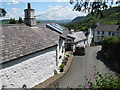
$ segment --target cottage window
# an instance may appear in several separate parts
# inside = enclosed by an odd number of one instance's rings
[[[99,30],[97,33],[98,34],[100,34]]]
[[[109,35],[111,35],[111,32],[109,32]]]
[[[97,36],[97,40],[100,40],[100,38],[101,37]]]
[[[114,36],[114,32],[113,31],[112,36]]]
[[[102,34],[104,34],[104,31],[102,31]]]

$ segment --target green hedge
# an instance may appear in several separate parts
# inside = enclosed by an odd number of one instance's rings
[[[111,64],[109,65],[111,65],[118,71],[120,71],[120,38],[114,37],[116,36],[110,36],[112,37],[108,37],[104,39],[103,38],[102,45],[102,52],[103,56],[105,59],[106,60]]]

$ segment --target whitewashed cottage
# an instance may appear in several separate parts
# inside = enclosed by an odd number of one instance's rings
[[[91,43],[93,36],[91,28],[89,28],[87,32],[81,31],[74,32],[74,30],[70,30],[70,32],[69,36],[71,36],[75,38],[74,41],[73,49],[74,51],[76,46],[85,47],[89,47]]]
[[[0,28],[0,32],[2,32],[0,38],[1,39],[0,46],[2,46],[0,49],[1,53],[0,54],[1,55],[0,58],[0,88],[4,87],[9,88],[21,88],[24,84],[29,88],[33,87],[38,84],[44,81],[50,77],[54,75],[54,69],[59,67],[59,66],[62,62],[63,57],[64,59],[65,47],[65,40],[66,40],[68,36],[69,30],[64,27],[54,23],[48,24],[49,23],[44,23],[36,24],[36,18],[34,15],[34,9],[31,9],[31,5],[29,3],[28,5],[28,9],[25,9],[25,24],[10,24],[4,25],[1,27]]]
[[[101,42],[104,38],[112,36],[120,37],[120,25],[99,25],[99,22],[97,22],[96,25],[97,25],[95,29],[94,28],[94,33],[93,34],[95,42],[97,43]]]

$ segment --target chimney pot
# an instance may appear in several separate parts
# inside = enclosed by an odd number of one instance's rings
[[[31,5],[32,4],[28,3],[28,9],[31,9]]]

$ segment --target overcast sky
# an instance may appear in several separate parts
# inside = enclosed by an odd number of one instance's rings
[[[69,0],[2,0],[2,8],[3,8],[7,11],[7,15],[3,18],[2,19],[16,18],[17,20],[20,17],[24,18],[24,9],[28,8],[27,7],[27,3],[30,2],[31,4],[31,6],[34,10],[35,8],[35,15],[37,19],[48,20],[56,20],[71,19],[71,20],[78,16],[86,16],[88,13],[81,12],[75,11],[72,10],[74,6],[75,5],[70,5],[69,2]],[[1,0],[0,1],[1,3]]]

